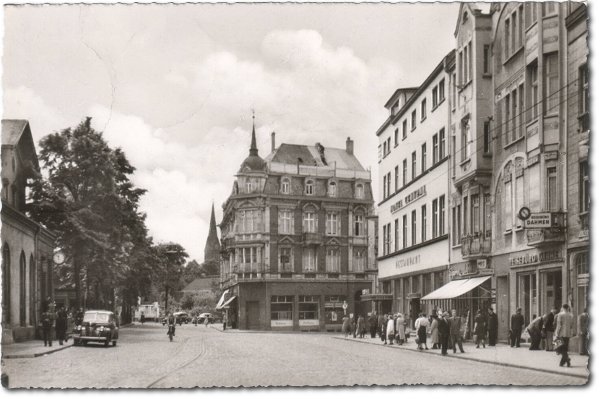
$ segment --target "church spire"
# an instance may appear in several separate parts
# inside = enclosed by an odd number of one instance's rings
[[[219,239],[217,233],[217,229],[216,225],[214,207],[214,202],[211,209],[211,215],[208,236],[206,242],[204,254],[204,260],[205,262],[213,260],[218,262],[220,250],[220,244]]]
[[[255,124],[255,120],[254,109],[253,111],[252,120],[253,118],[252,127],[252,131],[251,146],[249,152],[250,155],[258,156],[258,151],[256,143]]]

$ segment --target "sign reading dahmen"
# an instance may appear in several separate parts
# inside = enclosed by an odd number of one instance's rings
[[[422,197],[426,195],[426,186],[421,186],[420,188],[412,192],[406,196],[390,206],[390,213],[394,213],[407,206],[411,203]]]
[[[532,213],[529,218],[525,222],[525,228],[547,228],[551,227],[551,213]]]

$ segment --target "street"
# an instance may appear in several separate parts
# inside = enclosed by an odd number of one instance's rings
[[[310,386],[436,384],[553,385],[583,385],[587,379],[475,362],[454,357],[435,356],[406,350],[396,350],[380,345],[368,345],[336,338],[340,334],[246,332],[232,331],[222,332],[212,327],[185,325],[178,327],[173,342],[169,342],[164,326],[153,323],[122,328],[117,348],[90,344],[84,347],[72,347],[50,355],[29,359],[3,359],[2,372],[9,374],[9,388],[35,387],[40,388],[137,388],[271,386]]]

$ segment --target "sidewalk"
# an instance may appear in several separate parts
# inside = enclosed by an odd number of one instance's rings
[[[497,344],[497,346],[477,349],[474,343],[467,342],[463,344],[465,353],[453,354],[451,347],[447,357],[463,359],[469,361],[507,366],[583,378],[589,378],[588,362],[589,358],[575,353],[569,353],[572,367],[559,367],[560,357],[555,352],[537,351],[529,351],[529,345],[523,345],[519,348],[512,348],[505,344]],[[405,345],[390,345],[384,346],[380,339],[367,337],[362,339],[349,337],[338,336],[332,338],[342,340],[397,349],[423,353],[424,355],[441,356],[441,350],[418,350],[413,336]]]
[[[61,346],[57,341],[53,341],[53,346],[44,346],[43,341],[41,340],[34,340],[4,345],[1,346],[2,358],[5,359],[32,358],[46,355],[69,348],[73,345],[73,340],[69,338],[69,341]]]

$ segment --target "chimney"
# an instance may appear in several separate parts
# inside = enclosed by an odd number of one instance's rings
[[[354,145],[353,139],[352,141],[349,136],[346,141],[346,151],[349,155],[353,155]]]
[[[274,130],[271,134],[271,151],[272,153],[275,149],[275,134]]]

